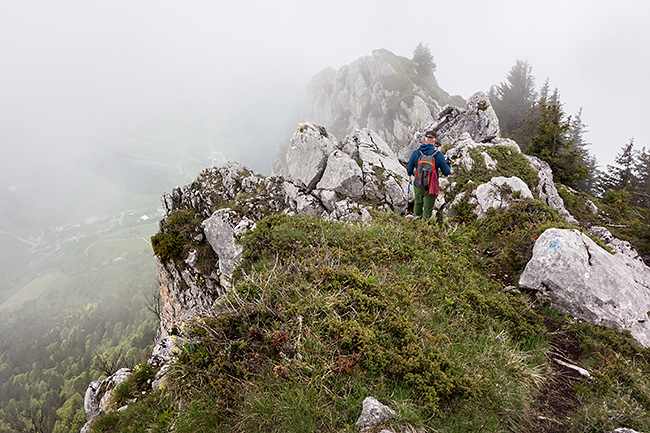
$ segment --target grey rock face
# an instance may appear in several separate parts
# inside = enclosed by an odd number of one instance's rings
[[[363,173],[358,163],[346,153],[340,150],[335,150],[328,158],[325,170],[322,177],[316,187],[318,189],[329,190],[346,197],[359,198],[363,197]]]
[[[101,413],[110,410],[109,405],[112,392],[116,387],[128,379],[132,373],[129,368],[122,368],[104,380],[91,382],[86,391],[84,399],[84,408],[89,419],[82,431],[90,431],[90,424],[93,418]]]
[[[650,346],[650,268],[623,254],[610,254],[578,230],[548,229],[536,241],[533,251],[533,256],[521,276],[519,283],[520,287],[539,291],[540,295],[552,301],[556,308],[563,312],[594,324],[630,331],[633,338],[643,347]]]
[[[290,145],[286,155],[286,173],[283,173],[286,178],[309,189],[314,189],[321,178],[325,169],[329,155],[339,147],[338,143],[334,137],[327,133],[326,129],[310,123],[303,123],[297,131],[292,136]]]
[[[527,185],[520,179],[516,177],[493,177],[490,182],[480,185],[473,191],[468,199],[468,203],[474,206],[473,212],[477,215],[478,218],[483,218],[488,210],[492,208],[496,209],[498,208],[507,209],[517,200],[534,197]],[[468,193],[462,192],[455,197],[450,206],[452,208],[462,200]]]
[[[590,200],[586,200],[585,204],[593,214],[598,214],[598,207]]]
[[[624,241],[614,237],[610,231],[606,228],[601,226],[592,226],[589,230],[591,234],[595,235],[605,243],[609,247],[618,253],[622,254],[633,261],[630,263],[635,263],[638,265],[645,266],[644,263],[639,254],[631,245],[628,241]]]
[[[202,227],[206,238],[217,255],[221,286],[227,289],[230,285],[230,280],[236,264],[240,259],[242,252],[242,247],[236,243],[235,236],[235,227],[245,228],[253,228],[255,223],[227,209],[221,209],[216,211],[207,219],[202,222]]]
[[[485,143],[490,142],[500,136],[499,122],[495,112],[490,103],[488,96],[483,92],[478,92],[470,97],[464,109],[451,106],[445,106],[439,114],[439,118],[428,127],[438,132],[438,140],[441,144],[454,143],[466,132],[469,134],[472,140],[478,143]]]
[[[301,188],[290,182],[285,182],[284,187],[286,195],[286,200],[288,207],[287,211],[294,214],[304,215],[319,216],[323,215],[325,209],[319,199],[309,191],[304,188]]]
[[[337,201],[355,199],[383,202],[391,209],[401,213],[405,212],[408,204],[408,175],[395,154],[385,141],[376,133],[367,129],[359,129],[347,136],[336,149],[330,144],[337,140],[326,132],[323,127],[310,124],[302,124],[291,140],[302,143],[309,142],[311,151],[323,156],[318,158],[305,158],[296,163],[302,164],[302,172],[310,173],[310,177],[297,183],[293,177],[287,180],[284,186],[290,210],[300,214],[335,217],[350,220],[344,215],[326,213],[343,208],[336,206]]]
[[[531,164],[538,172],[539,179],[536,191],[540,199],[559,212],[567,222],[574,225],[578,225],[577,221],[566,209],[563,201],[558,192],[553,180],[552,170],[548,164],[535,156],[525,155]]]
[[[360,416],[355,425],[360,430],[370,429],[391,418],[396,413],[391,409],[372,397],[366,397],[362,404],[362,411]]]
[[[169,360],[169,355],[174,346],[165,339],[171,335],[174,328],[179,329],[182,323],[200,315],[204,315],[213,309],[216,300],[225,294],[225,288],[218,286],[207,287],[206,282],[210,280],[190,268],[182,268],[172,261],[161,263],[156,257],[161,299],[161,313],[156,345],[152,353],[152,361],[158,365]],[[219,276],[211,275],[213,279],[219,280]]]
[[[482,152],[482,155],[484,159],[485,165],[488,170],[492,170],[496,169],[497,163],[494,159],[490,157],[490,155],[486,152]]]
[[[356,131],[346,138],[346,142],[352,142],[358,144],[358,152],[362,165],[365,198],[369,200],[376,200],[388,203],[392,209],[400,213],[405,213],[408,203],[408,175],[404,166],[399,163],[397,157],[383,139],[371,131],[365,129]]]
[[[469,171],[473,168],[475,163],[469,153],[469,149],[479,146],[479,144],[473,141],[469,133],[465,132],[455,141],[455,145],[445,153],[446,155],[453,159],[455,167],[452,168],[458,167],[465,171]]]
[[[434,80],[426,90],[413,79],[416,75],[414,67],[410,60],[393,54],[385,50],[376,50],[369,56],[363,57],[336,71],[330,68],[320,73],[312,79],[308,86],[308,95],[306,119],[324,126],[337,137],[343,137],[358,129],[367,128],[374,131],[386,142],[401,161],[406,161],[410,152],[414,147],[411,142],[415,133],[433,122],[442,105],[447,104],[461,98],[453,98],[437,87]]]
[[[213,167],[205,169],[193,183],[180,187],[175,187],[171,192],[163,195],[162,202],[166,218],[174,211],[181,209],[193,209],[207,218],[218,208],[226,207],[237,204],[248,209],[247,216],[252,219],[259,219],[267,214],[283,210],[285,205],[282,184],[284,179],[276,178],[264,178],[257,175],[239,163],[230,161],[223,167]],[[249,197],[238,202],[237,198],[242,196]]]
[[[475,212],[480,219],[484,216],[488,209],[493,208],[508,208],[515,199],[515,192],[519,192],[519,198],[533,198],[532,194],[526,183],[516,177],[493,177],[490,182],[478,186],[474,192],[476,198],[477,206]]]

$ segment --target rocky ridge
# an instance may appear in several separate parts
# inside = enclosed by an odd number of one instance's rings
[[[172,362],[177,351],[176,340],[186,322],[211,314],[231,288],[230,278],[242,253],[238,239],[264,217],[277,212],[315,216],[349,222],[359,222],[371,218],[370,209],[378,208],[405,214],[413,197],[403,162],[419,143],[424,130],[435,129],[446,152],[455,161],[450,179],[441,179],[441,192],[435,205],[437,211],[451,216],[458,201],[466,200],[480,219],[491,208],[506,208],[516,200],[538,199],[557,211],[572,225],[578,224],[567,210],[554,185],[551,171],[547,164],[535,157],[526,157],[538,176],[533,186],[514,176],[496,176],[497,161],[485,151],[497,147],[511,153],[521,153],[515,141],[501,138],[496,116],[485,93],[479,92],[470,98],[464,108],[449,106],[421,111],[416,131],[405,132],[397,120],[377,132],[354,121],[340,128],[358,127],[339,141],[328,128],[309,122],[299,125],[287,149],[278,155],[277,175],[265,177],[253,173],[241,164],[230,162],[223,167],[206,169],[193,184],[175,188],[162,199],[165,215],[160,225],[160,235],[183,232],[184,247],[178,258],[157,258],[162,304],[161,319],[151,363],[162,367],[156,381],[164,381],[165,366]],[[563,311],[594,323],[630,331],[642,346],[650,345],[646,313],[650,310],[650,273],[631,248],[601,229],[592,231],[619,253],[613,254],[603,249],[578,230],[548,229],[536,242],[533,257],[520,279],[520,286],[538,293]],[[459,194],[454,194],[455,176],[481,164],[496,174],[491,179]],[[89,418],[101,412],[115,377],[103,382],[93,382],[86,394],[86,407]],[[355,95],[342,92],[347,105],[356,107],[355,115],[363,113],[365,105],[384,107],[388,105],[373,98],[369,88]],[[389,77],[394,71],[377,61],[371,61],[372,76]],[[326,73],[318,79],[341,81],[337,74]],[[368,116],[366,126],[378,122],[381,116]],[[333,116],[328,122],[334,125],[342,122]],[[182,224],[176,222],[183,214],[188,221]],[[349,79],[356,67],[351,66],[346,73]],[[337,109],[333,104],[319,116]],[[414,96],[412,106],[421,105]],[[332,95],[342,94],[333,87]]]

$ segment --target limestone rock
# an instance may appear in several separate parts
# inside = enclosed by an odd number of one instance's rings
[[[193,183],[180,187],[175,187],[171,192],[163,195],[162,200],[165,217],[169,217],[173,211],[183,209],[193,209],[208,218],[216,209],[226,207],[230,204],[237,204],[237,198],[243,196],[249,197],[238,202],[248,208],[247,215],[253,219],[258,219],[270,213],[279,211],[285,207],[282,185],[283,180],[278,178],[264,178],[255,174],[240,163],[230,161],[223,167],[212,167],[204,169]],[[258,200],[261,196],[264,200]]]
[[[175,335],[183,322],[188,322],[199,316],[205,315],[213,310],[216,301],[226,293],[224,288],[217,286],[208,287],[205,282],[210,280],[188,268],[182,268],[172,261],[161,263],[156,256],[158,278],[160,285],[159,290],[161,298],[161,305],[160,320],[154,347],[152,354],[149,360],[152,365],[160,366],[170,361],[175,354]],[[219,276],[211,275],[218,280]]]
[[[179,349],[176,344],[176,338],[172,335],[167,335],[163,337],[159,335],[156,339],[156,343],[153,349],[148,361],[153,366],[165,366],[175,357]],[[163,327],[159,327],[159,334],[162,329],[168,329]]]
[[[445,153],[449,157],[454,161],[454,166],[459,167],[465,171],[469,171],[474,167],[474,162],[469,153],[469,149],[479,146],[471,137],[469,133],[465,132],[455,141],[455,145]]]
[[[366,397],[362,404],[362,412],[355,425],[358,429],[362,430],[374,428],[381,423],[386,421],[394,416],[395,412],[387,406],[372,397]]]
[[[492,145],[498,146],[502,146],[511,147],[513,151],[518,152],[516,153],[521,153],[521,150],[518,144],[513,140],[506,138],[499,137],[495,137],[491,142]]]
[[[552,171],[548,163],[534,156],[525,155],[531,164],[538,172],[539,181],[536,190],[538,197],[552,208],[558,211],[567,222],[574,225],[578,225],[577,221],[565,208],[563,199],[560,196],[554,183],[553,178]]]
[[[598,214],[598,208],[593,201],[587,199],[585,203],[589,210],[594,214]]]
[[[561,311],[569,315],[575,316],[594,324],[630,331],[633,338],[642,346],[646,347],[650,346],[650,268],[623,254],[611,254],[600,247],[586,235],[577,230],[553,229],[547,230],[539,237],[534,246],[532,258],[526,266],[519,280],[520,287],[538,291],[540,295],[548,299]]]
[[[356,143],[358,147],[358,152],[362,165],[364,188],[364,197],[368,200],[377,200],[389,204],[392,209],[400,213],[405,213],[408,203],[408,175],[404,166],[399,163],[397,157],[383,139],[369,130],[365,129],[356,131],[345,139],[348,141]]]
[[[324,173],[316,188],[330,190],[343,196],[354,198],[359,198],[363,196],[363,173],[358,163],[346,153],[340,150],[336,150],[329,156]]]
[[[474,212],[479,218],[483,218],[488,210],[492,208],[502,208],[506,209],[516,200],[527,198],[533,198],[531,191],[525,183],[520,179],[516,177],[493,177],[489,182],[478,186],[473,192],[468,202],[474,206]],[[451,205],[452,208],[463,199],[466,193],[457,195]]]
[[[241,246],[236,242],[234,228],[240,224],[252,226],[252,222],[248,222],[229,209],[221,209],[216,211],[207,219],[202,222],[202,228],[208,241],[217,255],[221,286],[227,289],[236,264],[240,258],[243,250]]]
[[[591,234],[595,235],[605,243],[609,247],[613,249],[613,250],[626,256],[635,262],[640,265],[644,265],[644,263],[638,252],[634,249],[628,241],[624,241],[614,237],[610,231],[606,228],[601,226],[592,226],[589,230]]]
[[[303,123],[293,135],[291,139],[291,143],[286,155],[285,176],[287,179],[302,185],[310,190],[315,188],[322,176],[330,154],[336,150],[339,146],[336,138],[326,132],[325,128],[309,123]]]
[[[416,75],[413,63],[410,59],[398,56],[386,50],[375,50],[371,56],[365,56],[337,70],[329,68],[316,75],[307,86],[307,96],[306,119],[324,126],[329,131],[337,137],[344,137],[357,129],[367,128],[372,130],[386,142],[400,161],[406,162],[410,153],[418,144],[412,142],[413,135],[433,122],[442,105],[453,103],[465,104],[461,97],[452,97],[442,90],[432,78],[426,86],[422,86],[422,79]]]
[[[488,170],[492,170],[496,169],[497,163],[494,159],[490,157],[490,155],[486,152],[482,152],[482,155],[484,159],[485,165]]]
[[[312,195],[310,191],[307,191],[303,188],[297,186],[290,182],[285,182],[284,187],[286,195],[286,199],[288,210],[291,213],[303,215],[322,216],[325,211],[325,209],[322,204],[316,196]]]
[[[607,433],[640,433],[632,429],[626,428],[619,428]]]
[[[522,180],[517,177],[493,177],[489,183],[483,184],[478,186],[475,193],[478,203],[481,208],[480,217],[490,208],[507,208],[512,201],[514,193],[518,192],[521,198],[533,198],[532,194],[526,184]]]
[[[499,121],[487,95],[483,92],[477,92],[469,98],[464,109],[452,106],[445,106],[439,114],[439,118],[428,127],[437,131],[439,143],[443,144],[454,143],[466,132],[469,134],[472,140],[478,143],[485,143],[490,142],[500,136]]]
[[[102,381],[94,381],[90,383],[86,391],[84,399],[84,409],[89,419],[84,427],[85,431],[90,431],[90,424],[94,418],[101,413],[111,410],[109,406],[112,392],[116,387],[128,379],[132,373],[130,369],[126,368],[122,368],[117,371],[107,378]]]

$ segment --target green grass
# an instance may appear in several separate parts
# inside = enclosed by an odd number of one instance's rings
[[[42,276],[35,279],[20,289],[0,304],[0,311],[6,311],[18,309],[27,301],[35,299],[42,294],[53,288],[60,288],[70,281],[65,275],[59,272],[54,272]]]
[[[526,422],[523,415],[532,404],[534,392],[545,370],[544,358],[547,348],[542,335],[541,318],[531,311],[527,300],[502,293],[501,286],[487,279],[476,266],[471,249],[452,243],[441,231],[419,221],[409,222],[393,214],[377,214],[371,224],[343,224],[311,218],[276,215],[261,221],[245,241],[245,257],[234,279],[236,290],[230,301],[236,308],[196,322],[187,337],[187,343],[173,369],[165,393],[173,401],[184,401],[188,406],[174,414],[179,431],[353,431],[363,398],[372,395],[394,408],[399,414],[392,424],[422,428],[440,425],[449,431],[466,431],[478,422],[499,427],[504,420],[516,425]],[[487,403],[495,409],[485,414],[482,409]]]

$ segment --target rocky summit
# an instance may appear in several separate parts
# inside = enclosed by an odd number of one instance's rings
[[[396,55],[386,50],[375,50],[372,55],[361,58],[341,68],[337,71],[329,68],[316,75],[307,86],[307,106],[305,118],[309,121],[324,126],[330,133],[342,138],[356,130],[366,128],[373,131],[385,141],[402,162],[408,158],[410,145],[414,134],[421,131],[435,120],[443,107],[449,104],[462,106],[464,102],[460,96],[451,96],[439,87],[434,76],[423,76],[419,74],[410,60]]]

